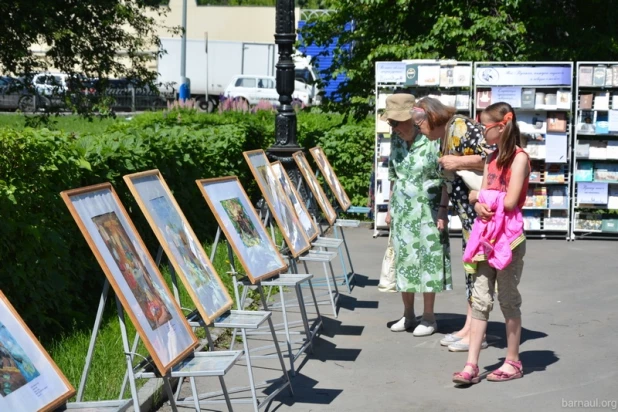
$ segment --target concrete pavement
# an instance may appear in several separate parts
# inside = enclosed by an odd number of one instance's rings
[[[618,243],[603,241],[528,240],[524,271],[520,287],[523,298],[523,324],[521,354],[525,378],[505,383],[482,382],[468,388],[455,388],[451,382],[451,373],[461,370],[466,360],[466,353],[450,353],[438,343],[444,334],[458,330],[464,323],[465,299],[460,239],[451,239],[454,291],[440,293],[435,301],[440,333],[419,339],[410,333],[393,333],[387,327],[403,315],[400,294],[378,292],[377,287],[382,258],[388,240],[384,237],[373,239],[371,230],[359,228],[345,230],[357,274],[355,287],[350,294],[341,286],[338,318],[334,318],[329,306],[319,306],[324,319],[324,331],[315,341],[314,353],[300,357],[301,368],[292,380],[295,397],[283,392],[261,410],[278,411],[519,411],[541,411],[582,410],[595,405],[601,410],[618,410]],[[488,326],[490,348],[482,351],[479,366],[482,371],[492,371],[503,362],[506,344],[503,318],[497,303]],[[226,377],[227,386],[246,385],[248,379],[241,362]],[[260,360],[265,372],[255,372],[259,379],[277,376],[277,359]],[[207,392],[219,389],[217,379],[198,380],[199,390]],[[310,268],[317,280],[323,278],[321,265]],[[416,314],[422,314],[422,297],[417,295]],[[250,405],[235,405],[234,411],[250,411]],[[211,410],[226,410],[225,405],[214,405]],[[166,412],[171,409],[166,405],[158,410]]]

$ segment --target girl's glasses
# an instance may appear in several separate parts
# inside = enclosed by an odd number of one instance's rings
[[[492,123],[485,125],[481,124],[480,126],[483,133],[484,134],[490,129],[501,125],[504,123],[500,122],[494,122],[496,123]]]

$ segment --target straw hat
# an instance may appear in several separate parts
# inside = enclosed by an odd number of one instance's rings
[[[412,118],[410,111],[414,106],[415,102],[415,98],[413,95],[406,93],[399,93],[388,96],[386,100],[386,108],[380,119],[384,121],[390,119],[398,121],[406,121]]]

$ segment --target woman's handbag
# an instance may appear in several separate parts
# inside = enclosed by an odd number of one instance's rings
[[[455,173],[461,177],[468,188],[472,190],[480,191],[482,183],[483,175],[483,171],[469,170],[460,170]]]
[[[395,262],[395,253],[392,244],[390,236],[389,237],[387,247],[384,255],[378,288],[379,292],[397,292],[396,287]]]

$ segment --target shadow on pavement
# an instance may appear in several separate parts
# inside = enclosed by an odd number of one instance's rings
[[[360,301],[356,298],[346,295],[340,295],[338,302],[338,308],[341,309],[341,308],[353,311],[358,308],[369,309],[377,309],[379,305],[379,301]]]
[[[359,336],[363,333],[365,327],[363,326],[343,325],[341,321],[322,316],[323,327],[321,331],[321,335],[333,338],[336,335]]]
[[[284,391],[273,399],[273,401],[264,409],[265,411],[276,412],[282,405],[293,406],[291,405],[306,403],[320,405],[327,405],[333,402],[336,397],[340,395],[343,391],[339,389],[330,389],[317,387],[318,381],[299,373],[291,379],[294,392],[294,397],[290,396],[288,391]]]
[[[356,287],[357,286],[363,288],[367,286],[373,287],[377,287],[379,283],[379,279],[370,279],[366,276],[361,274],[355,274],[353,279],[354,279],[352,286]]]
[[[545,371],[549,365],[553,364],[559,361],[559,360],[554,351],[548,350],[534,350],[530,351],[520,352],[520,358],[524,371],[524,376],[540,371]],[[491,372],[494,370],[499,368],[504,362],[506,358],[502,357],[494,365],[485,366],[484,368],[487,372]]]

